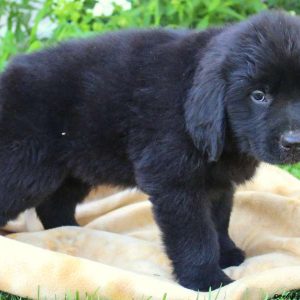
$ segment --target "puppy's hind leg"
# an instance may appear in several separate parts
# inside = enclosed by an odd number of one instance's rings
[[[5,225],[7,221],[14,219],[20,213],[29,208],[38,206],[41,202],[54,192],[62,183],[66,176],[66,170],[64,166],[56,157],[56,153],[46,141],[39,141],[37,137],[29,137],[27,138],[0,144],[0,226]],[[1,139],[5,139],[2,135]]]
[[[53,186],[49,188],[49,186],[45,185],[37,184],[38,180],[39,179],[35,179],[31,185],[25,185],[21,178],[16,177],[16,178],[11,177],[8,183],[2,183],[0,180],[0,227],[5,225],[8,221],[14,219],[22,212],[29,208],[34,207],[50,194],[55,183],[52,182]],[[56,183],[59,184],[59,182]]]
[[[16,187],[12,188],[6,185],[0,184],[0,227],[4,226],[7,222],[16,218],[19,214],[20,213],[27,208],[28,208],[26,199],[27,200],[25,195],[26,195],[25,191],[20,190]]]
[[[74,216],[75,212],[76,204],[82,201],[87,194],[88,194],[90,190],[90,186],[77,179],[69,177],[65,180],[61,186],[57,190],[38,206],[36,208],[37,213],[45,229],[48,229],[62,226],[73,225],[78,225],[76,221]]]

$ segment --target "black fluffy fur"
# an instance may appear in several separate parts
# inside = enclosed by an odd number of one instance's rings
[[[0,77],[0,224],[3,225],[28,207],[35,207],[45,228],[67,225],[75,225],[74,212],[76,204],[84,198],[93,186],[104,184],[138,187],[150,196],[156,220],[161,229],[167,253],[173,264],[175,275],[183,286],[197,290],[215,289],[232,281],[220,268],[241,264],[244,256],[227,234],[234,186],[252,177],[259,162],[282,163],[299,161],[299,151],[288,151],[279,144],[280,136],[285,130],[300,129],[300,19],[276,12],[266,12],[238,24],[201,31],[159,29],[122,31],[84,40],[71,41],[33,54],[16,56]],[[269,103],[256,103],[249,98],[252,91],[264,89],[273,100]]]

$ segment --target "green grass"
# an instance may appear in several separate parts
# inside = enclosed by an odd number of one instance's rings
[[[106,298],[100,297],[97,289],[93,294],[87,294],[84,296],[80,298],[78,291],[77,293],[76,291],[75,295],[70,293],[71,294],[66,294],[63,299],[59,299],[55,296],[50,299],[65,300],[109,300]],[[24,298],[9,294],[8,293],[0,292],[0,300],[32,300],[28,298]],[[37,294],[38,295],[34,298],[40,300],[44,299],[47,300],[45,298],[41,298],[38,289]],[[149,299],[144,299],[147,300]]]
[[[295,290],[297,291],[292,291],[284,293],[281,295],[276,295],[272,298],[269,300],[299,300],[300,298],[300,290]]]
[[[272,298],[264,299],[267,300],[300,300],[300,290],[298,291],[294,291],[286,292],[280,295],[276,295]],[[78,294],[74,296],[68,295],[65,296],[64,299],[58,299],[56,300],[107,300],[95,295],[87,295],[82,299],[83,298],[80,299],[80,298]],[[5,293],[4,292],[0,292],[0,300],[31,300],[27,298],[23,298]],[[209,296],[208,300],[219,300],[218,294],[212,298]],[[167,294],[165,294],[162,298],[162,300],[169,300],[167,296]],[[150,297],[145,299],[144,298],[141,300],[151,300],[152,298]],[[198,296],[196,300],[201,300]],[[230,300],[228,299],[219,299],[222,300]],[[38,300],[41,300],[39,299],[41,298],[37,297]]]
[[[284,169],[287,171],[299,179],[300,179],[300,163],[292,165],[286,165],[280,167]]]
[[[281,295],[276,295],[272,298],[269,300],[300,300],[300,289],[299,291],[295,291],[287,292]],[[281,166],[281,168],[283,168],[296,177],[300,179],[300,162],[299,164],[293,165],[289,165]],[[23,298],[12,295],[5,293],[0,292],[0,300],[25,300],[25,298]],[[90,296],[86,295],[85,299],[79,299],[78,295],[71,297],[70,295],[66,295],[65,300],[95,300],[93,299],[102,300],[98,298],[100,297]]]
[[[23,299],[25,300],[25,298],[17,297],[19,296],[10,295],[6,293],[0,292],[0,300],[23,300]]]

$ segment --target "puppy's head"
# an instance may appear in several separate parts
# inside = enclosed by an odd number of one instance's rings
[[[187,127],[197,147],[206,152],[210,161],[217,160],[221,154],[226,143],[234,143],[240,152],[253,156],[257,159],[271,163],[291,163],[300,161],[300,19],[283,13],[275,12],[265,12],[246,21],[229,27],[213,39],[198,67],[186,104],[186,113]]]

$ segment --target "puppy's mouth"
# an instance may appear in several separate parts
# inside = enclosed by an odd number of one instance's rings
[[[258,160],[266,162],[272,164],[294,164],[300,162],[300,148],[298,149],[288,149],[284,147],[278,143],[275,143],[266,147],[267,149],[261,149],[261,147],[256,147],[253,143],[249,143],[250,149],[250,150]]]
[[[281,145],[279,146],[280,150],[280,160],[279,164],[294,164],[300,162],[300,148],[295,149],[291,150],[286,148]]]

